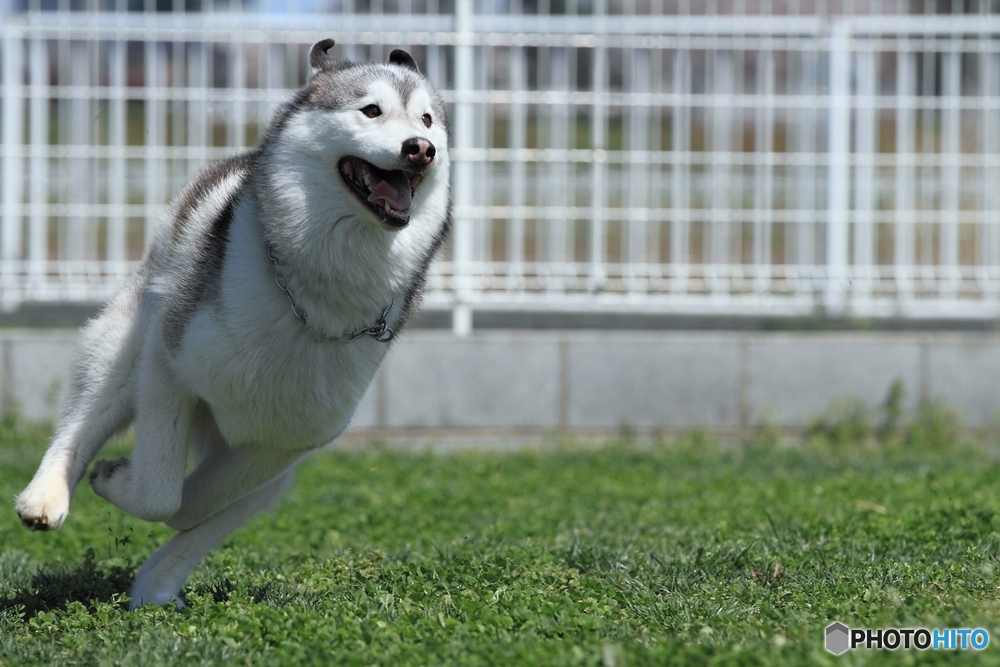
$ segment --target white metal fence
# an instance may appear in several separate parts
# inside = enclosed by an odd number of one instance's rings
[[[1000,315],[1000,19],[986,1],[969,14],[911,14],[909,2],[892,3],[896,15],[870,13],[667,13],[663,0],[642,12],[603,0],[572,7],[570,14],[485,13],[460,0],[452,7],[403,5],[388,13],[358,13],[349,2],[335,13],[55,11],[1,11],[0,299],[7,308],[26,301],[95,301],[107,298],[136,263],[165,203],[203,165],[253,143],[273,107],[305,80],[307,47],[319,37],[334,36],[339,56],[382,59],[395,46],[408,48],[451,105],[456,234],[433,271],[425,307],[453,311],[457,330],[468,330],[472,310],[620,311],[732,315],[806,315],[820,311],[835,316],[989,319]]]

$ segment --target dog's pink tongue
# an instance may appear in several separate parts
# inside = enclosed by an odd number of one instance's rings
[[[405,175],[400,171],[383,172],[377,175],[382,179],[373,188],[367,200],[368,202],[379,205],[388,204],[394,211],[402,213],[408,211],[412,200],[410,184]]]

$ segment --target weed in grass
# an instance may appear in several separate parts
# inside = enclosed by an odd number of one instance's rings
[[[771,416],[768,412],[761,415],[761,416],[754,430],[753,436],[747,444],[747,448],[753,450],[769,450],[777,447],[780,443],[783,436],[783,430],[771,421]]]
[[[916,419],[907,427],[904,438],[904,445],[912,449],[942,451],[953,448],[962,441],[962,429],[960,416],[952,408],[942,402],[931,402],[920,407]]]
[[[634,426],[626,420],[621,420],[618,425],[618,438],[621,443],[628,445],[634,444],[636,439],[636,431]]]
[[[899,379],[895,379],[891,384],[883,405],[883,418],[878,431],[878,440],[884,444],[894,442],[898,439],[904,416],[904,405],[906,394],[903,382]]]
[[[871,421],[872,417],[871,412],[864,402],[854,396],[833,401],[818,419],[815,419],[809,426],[806,433],[807,440],[816,440],[834,447],[842,447],[867,443],[872,435]]]
[[[885,399],[879,411],[870,410],[860,399],[849,397],[832,402],[824,412],[811,423],[806,433],[807,442],[835,448],[876,444],[890,448],[900,446],[911,450],[930,451],[954,450],[967,445],[960,418],[956,411],[944,403],[935,401],[921,405],[912,419],[907,422],[904,407],[906,394],[904,386],[900,380],[896,380],[890,386]],[[878,422],[878,427],[873,429],[872,422]]]
[[[695,449],[701,449],[708,450],[716,448],[719,443],[714,433],[709,429],[705,427],[698,427],[683,433],[680,442]]]

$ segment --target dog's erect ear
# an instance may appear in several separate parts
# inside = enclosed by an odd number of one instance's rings
[[[313,74],[321,70],[330,68],[334,64],[335,60],[328,52],[335,44],[335,40],[327,38],[317,42],[311,48],[309,54],[309,61]]]
[[[405,51],[400,49],[395,49],[390,53],[389,62],[398,65],[411,69],[415,71],[419,72],[417,65],[411,55]]]

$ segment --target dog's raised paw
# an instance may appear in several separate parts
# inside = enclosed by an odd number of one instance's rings
[[[54,485],[48,489],[33,483],[15,500],[15,508],[23,525],[32,531],[42,531],[55,530],[61,526],[68,514],[69,508],[69,492],[64,488],[59,488]]]

